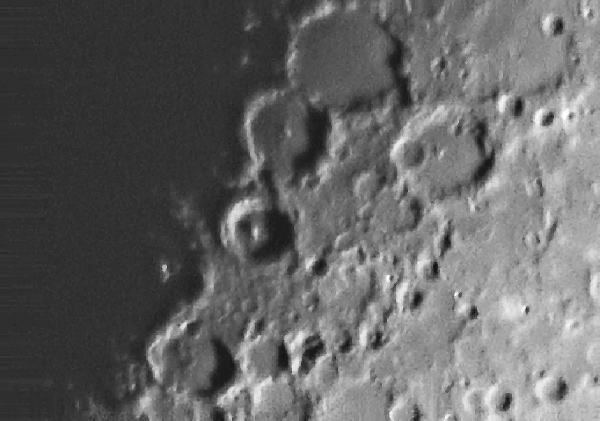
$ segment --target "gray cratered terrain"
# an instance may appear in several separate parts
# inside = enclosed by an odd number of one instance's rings
[[[238,185],[239,194],[224,215],[217,236],[197,227],[204,288],[196,300],[181,307],[149,340],[146,353],[150,379],[128,405],[134,419],[159,420],[353,421],[550,420],[600,420],[600,91],[600,10],[598,0],[383,0],[322,4],[292,27],[287,61],[288,83],[249,97],[240,134],[248,153],[248,165]],[[191,211],[181,217],[193,226]]]

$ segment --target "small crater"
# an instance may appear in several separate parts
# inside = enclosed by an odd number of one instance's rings
[[[504,412],[508,411],[511,409],[513,401],[513,397],[511,393],[507,392],[503,394],[499,403],[498,410]]]
[[[451,223],[448,223],[441,234],[435,237],[434,247],[434,254],[439,258],[443,258],[446,253],[452,248],[452,238],[454,229]]]
[[[528,232],[523,239],[523,242],[527,248],[528,249],[535,252],[539,250],[541,246],[542,242],[542,241],[538,233],[534,232]]]
[[[507,412],[511,410],[514,404],[514,400],[512,392],[505,387],[501,384],[496,384],[491,386],[487,392],[485,398],[485,404],[490,412]]]
[[[377,181],[374,172],[370,171],[365,171],[356,177],[353,190],[354,196],[362,202],[367,202],[372,201],[378,190],[377,185]]]
[[[542,30],[545,36],[550,37],[554,37],[559,36],[563,34],[565,30],[565,23],[563,18],[559,16],[552,14],[548,14],[542,21]]]
[[[525,108],[525,102],[522,97],[518,96],[515,97],[511,95],[507,94],[499,95],[497,106],[499,111],[501,115],[507,116],[511,118],[518,118],[522,116],[524,112]]]
[[[315,276],[321,277],[327,274],[328,268],[327,260],[326,258],[322,256],[315,260],[310,269],[311,273]]]
[[[383,331],[382,326],[378,325],[366,325],[362,327],[360,335],[360,342],[364,349],[375,350],[381,349],[387,341],[387,339]]]
[[[418,289],[413,291],[410,295],[409,300],[409,309],[412,311],[418,310],[422,305],[424,301],[424,293]]]
[[[321,338],[318,334],[314,334],[305,339],[303,346],[299,371],[304,374],[307,374],[314,366],[318,358],[325,353],[326,349],[325,344]]]
[[[385,343],[384,334],[378,329],[374,329],[376,330],[371,331],[368,338],[368,346],[370,349],[377,350],[381,348],[382,348]]]
[[[410,197],[402,201],[400,205],[400,217],[399,230],[402,231],[408,230],[408,231],[416,229],[422,220],[424,215],[424,206],[422,202],[419,198],[415,197]]]
[[[535,112],[534,118],[534,123],[539,127],[548,128],[554,123],[555,119],[555,115],[554,111],[547,109],[540,109]]]
[[[420,256],[416,264],[416,272],[419,279],[431,281],[438,279],[440,274],[440,270],[438,261],[428,256]]]
[[[490,154],[484,159],[482,161],[475,171],[472,178],[475,184],[481,184],[488,180],[492,174],[494,168],[496,163],[496,151],[492,150]]]
[[[288,371],[290,367],[290,356],[285,345],[286,344],[282,342],[278,345],[277,350],[277,366],[279,370],[284,371]]]
[[[265,330],[266,326],[266,322],[264,317],[254,317],[249,320],[246,327],[245,336],[248,339],[254,339],[259,337]]]
[[[529,197],[543,197],[545,193],[545,188],[542,180],[539,176],[525,182],[525,188],[526,192]]]
[[[554,398],[558,401],[563,400],[566,396],[568,393],[568,386],[565,380],[563,379],[559,379],[554,395]]]
[[[563,377],[555,374],[549,374],[538,380],[535,385],[534,389],[536,397],[543,402],[555,403],[563,400],[568,393],[569,389],[568,385]]]
[[[514,101],[511,108],[510,107],[510,111],[513,117],[521,117],[525,109],[525,105],[524,100],[520,97],[514,99]]]
[[[568,108],[563,110],[561,117],[562,117],[563,123],[566,127],[574,123],[577,117],[577,113],[573,110]]]
[[[477,306],[473,305],[469,308],[468,315],[468,316],[470,320],[474,320],[478,318],[479,316],[479,312]]]
[[[230,209],[222,226],[221,235],[223,244],[228,248],[234,251],[241,256],[248,256],[264,246],[268,241],[268,228],[266,218],[268,210],[268,204],[263,200],[259,198],[247,198],[238,202]]]
[[[434,58],[431,62],[430,69],[433,75],[438,78],[443,78],[447,75],[448,65],[448,58],[441,56],[439,56]]]
[[[596,19],[597,11],[594,7],[590,7],[590,2],[584,1],[581,7],[580,8],[580,15],[584,18],[589,21],[593,21]]]

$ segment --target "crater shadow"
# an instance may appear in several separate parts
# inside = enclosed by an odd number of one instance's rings
[[[265,262],[274,260],[281,256],[285,251],[293,249],[295,234],[293,223],[288,215],[277,210],[270,210],[267,214],[267,224],[269,231],[269,241],[262,247],[253,252],[251,257],[258,262]]]
[[[228,346],[220,339],[215,337],[210,340],[215,353],[217,362],[215,370],[210,377],[210,387],[196,391],[198,395],[205,398],[213,396],[220,391],[234,380],[237,372],[237,369],[235,359]]]
[[[327,110],[320,110],[310,107],[307,111],[307,118],[306,120],[309,143],[308,149],[302,154],[295,158],[292,165],[294,170],[293,183],[297,185],[301,176],[314,171],[319,158],[325,154],[327,149],[327,138],[331,128],[331,122],[329,114]]]

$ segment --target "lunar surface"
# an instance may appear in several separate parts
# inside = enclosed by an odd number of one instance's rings
[[[120,413],[109,419],[162,420],[349,421],[600,420],[600,2],[594,0],[359,0],[321,3],[290,27],[286,84],[257,92],[246,104],[245,120],[240,123],[240,139],[247,150],[247,165],[236,186],[236,195],[216,229],[207,228],[192,202],[178,201],[177,219],[191,233],[190,250],[197,250],[202,286],[196,298],[180,305],[147,341],[144,360],[132,362]]]

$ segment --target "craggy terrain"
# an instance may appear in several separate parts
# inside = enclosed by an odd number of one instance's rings
[[[201,294],[178,308],[147,342],[146,361],[132,363],[121,419],[158,420],[354,421],[551,420],[600,420],[600,71],[600,5],[598,0],[360,0],[320,5],[291,27],[287,61],[288,83],[249,97],[240,136],[248,150],[248,165],[219,230],[206,229],[193,204],[181,199],[175,214],[191,235],[190,245],[200,256]]]

